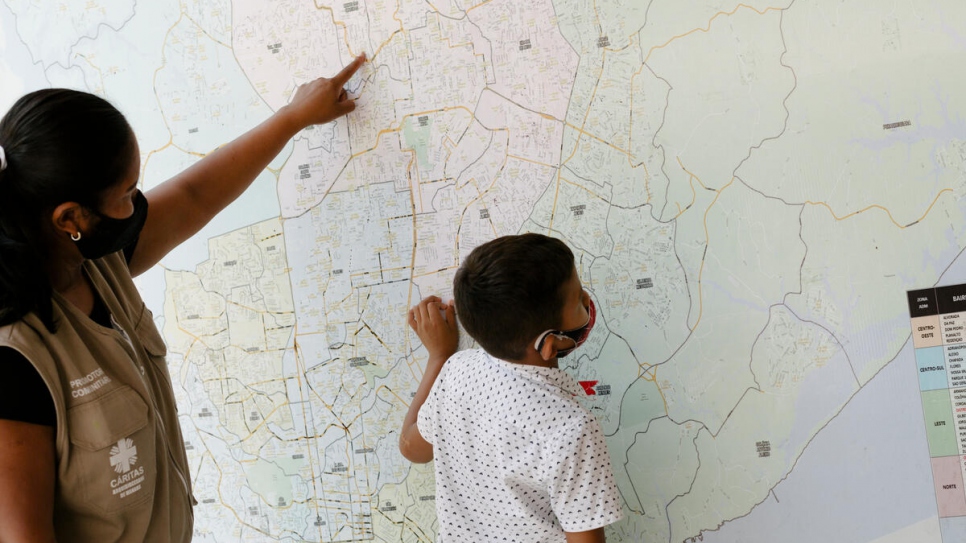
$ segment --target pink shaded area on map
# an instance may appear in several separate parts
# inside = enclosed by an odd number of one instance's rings
[[[931,462],[939,513],[940,517],[966,516],[966,489],[963,484],[962,468],[960,466],[960,456],[945,456],[947,457],[932,458]]]

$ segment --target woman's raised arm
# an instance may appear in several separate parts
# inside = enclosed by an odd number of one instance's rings
[[[365,61],[365,55],[360,55],[333,78],[320,78],[298,88],[292,101],[261,124],[201,160],[183,172],[146,193],[149,204],[148,216],[130,262],[131,273],[135,276],[148,270],[174,248],[199,231],[218,213],[244,192],[264,168],[270,163],[297,132],[310,125],[327,123],[352,111],[356,103],[347,97],[343,87]]]

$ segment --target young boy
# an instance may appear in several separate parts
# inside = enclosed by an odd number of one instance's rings
[[[454,304],[443,304],[439,297],[427,297],[409,312],[409,322],[430,354],[426,369],[399,436],[401,453],[410,461],[423,463],[435,460],[437,514],[439,519],[439,543],[462,543],[494,541],[529,542],[604,542],[604,527],[622,518],[622,507],[599,422],[575,399],[584,392],[575,380],[557,367],[557,357],[566,356],[587,338],[596,316],[592,301],[581,286],[570,249],[560,240],[537,234],[501,237],[474,249],[454,276]],[[457,312],[465,329],[482,348],[457,352]]]

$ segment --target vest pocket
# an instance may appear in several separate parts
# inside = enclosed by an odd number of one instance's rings
[[[121,385],[93,401],[72,407],[67,411],[70,440],[72,444],[69,462],[82,488],[86,503],[104,512],[116,512],[153,498],[157,471],[154,429],[149,423],[148,407],[138,394],[129,387]]]

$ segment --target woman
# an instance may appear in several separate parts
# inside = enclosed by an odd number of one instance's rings
[[[143,196],[137,189],[140,166],[138,145],[129,125],[114,107],[94,95],[61,89],[37,91],[20,99],[0,122],[0,365],[5,375],[0,381],[0,541],[190,541],[192,533],[192,498],[189,473],[161,338],[131,279],[147,270],[240,195],[297,132],[310,125],[328,122],[355,109],[342,87],[366,59],[362,55],[332,79],[322,78],[299,88],[290,104],[257,127]]]

